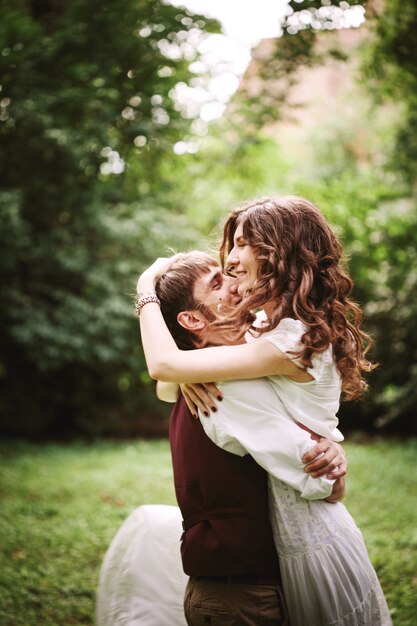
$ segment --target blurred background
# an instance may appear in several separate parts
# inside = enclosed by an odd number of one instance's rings
[[[137,276],[156,257],[174,250],[215,248],[223,220],[230,209],[249,197],[290,193],[305,195],[322,209],[342,239],[355,283],[355,298],[365,307],[366,327],[376,340],[373,357],[381,366],[370,376],[371,391],[362,402],[342,406],[342,430],[405,435],[417,433],[417,43],[417,7],[414,0],[337,1],[325,0],[260,0],[256,2],[131,0],[4,0],[0,6],[0,392],[1,429],[4,436],[36,439],[155,436],[167,434],[167,409],[154,398],[154,383],[147,374],[132,300]]]

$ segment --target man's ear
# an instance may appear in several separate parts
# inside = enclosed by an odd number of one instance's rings
[[[206,327],[207,321],[204,315],[200,311],[194,310],[180,312],[177,316],[177,320],[180,325],[187,330],[194,332],[203,331]]]

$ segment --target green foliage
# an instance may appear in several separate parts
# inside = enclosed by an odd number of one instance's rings
[[[0,523],[2,542],[0,556],[0,622],[9,626],[53,626],[94,623],[95,592],[101,563],[106,549],[123,521],[135,507],[147,503],[175,504],[169,447],[166,441],[148,443],[139,441],[128,443],[96,443],[90,446],[75,443],[64,446],[53,445],[3,444],[1,451],[3,462],[0,486],[3,498],[3,513]],[[417,440],[399,442],[377,441],[363,442],[346,443],[347,454],[350,460],[346,504],[364,534],[372,561],[377,571],[393,614],[395,626],[413,626],[417,609],[415,587],[416,549],[416,509],[410,505],[415,491],[415,460],[417,449]]]
[[[311,66],[337,54],[328,43],[329,38],[323,30],[327,18],[323,17],[321,25],[311,28],[312,20],[301,23],[300,16],[307,10],[317,19],[319,9],[333,3],[318,1],[289,3],[292,12],[284,22],[284,35],[268,47],[261,47],[266,56],[254,68],[260,80],[257,126],[229,128],[220,132],[228,141],[202,147],[208,158],[205,172],[200,169],[205,160],[199,155],[200,177],[209,194],[205,204],[218,204],[221,196],[229,206],[244,198],[270,194],[299,193],[315,201],[326,213],[342,239],[356,285],[354,295],[365,308],[365,324],[376,342],[371,356],[380,366],[370,377],[371,391],[361,403],[344,405],[342,413],[342,422],[345,429],[356,427],[378,427],[406,432],[416,432],[417,346],[415,339],[417,313],[416,286],[417,228],[415,184],[417,153],[413,147],[417,134],[414,120],[417,67],[416,48],[414,44],[416,8],[409,3],[387,2],[383,11],[368,15],[368,26],[375,35],[353,54],[365,65],[367,82],[341,95],[333,110],[326,106],[326,115],[316,121],[314,131],[297,143],[291,138],[281,139],[281,126],[263,128],[265,124],[285,117],[286,88],[295,80],[297,68]],[[276,98],[274,115],[262,94],[268,94],[271,102]],[[231,112],[235,124],[243,110],[232,107]],[[373,89],[373,99],[366,93],[370,78]],[[217,179],[222,179],[211,193],[209,189]],[[209,212],[213,219],[219,215],[219,210]],[[251,86],[249,81],[246,91],[250,94]],[[264,136],[275,134],[276,140]],[[227,175],[219,176],[221,168]]]
[[[289,89],[296,83],[296,72],[301,64],[307,67],[316,64],[319,58],[314,52],[315,35],[309,29],[299,33],[296,37],[286,36],[270,42],[271,49],[266,59],[255,59],[256,77],[257,83],[256,88],[251,80],[246,80],[241,87],[235,100],[235,108],[245,121],[245,133],[255,134],[266,125],[291,116],[287,103]]]
[[[271,123],[293,116],[286,99],[300,67],[310,67],[330,57],[344,59],[331,34],[336,22],[326,8],[343,9],[329,0],[290,1],[282,38],[270,43],[269,57],[256,61],[257,89],[245,82],[226,115],[204,138],[192,136],[191,120],[182,117],[172,95],[178,82],[193,83],[189,64],[199,56],[190,43],[219,28],[217,23],[156,0],[45,2],[7,0],[0,5],[0,224],[0,407],[3,429],[12,433],[41,434],[166,433],[166,411],[155,401],[140,346],[138,326],[131,309],[136,276],[148,262],[172,249],[203,248],[201,233],[210,234],[215,249],[220,224],[229,209],[248,197],[284,193],[301,193],[316,201],[338,229],[350,259],[350,269],[356,281],[355,295],[365,307],[366,323],[376,342],[373,356],[381,365],[371,376],[371,393],[366,401],[344,409],[345,425],[380,426],[416,430],[417,370],[415,272],[416,249],[417,62],[415,40],[417,10],[413,1],[386,0],[383,11],[367,8],[368,27],[373,33],[359,53],[367,88],[372,87],[373,102],[357,92],[346,94],[338,109],[318,120],[313,133],[298,143],[265,134]],[[198,154],[173,155],[173,143],[188,139],[201,144]]]
[[[402,120],[396,130],[396,146],[391,155],[391,169],[396,170],[411,186],[415,184],[417,173],[417,71],[417,49],[415,36],[417,25],[417,6],[414,0],[385,0],[381,2],[366,2],[362,0],[354,0],[342,3],[337,3],[330,0],[294,0],[289,2],[288,14],[282,24],[285,34],[282,40],[276,40],[276,51],[270,57],[279,67],[271,70],[276,79],[286,66],[286,50],[289,46],[288,41],[297,40],[291,44],[289,72],[292,77],[298,67],[320,63],[324,57],[321,45],[326,32],[333,31],[338,20],[337,14],[332,14],[331,9],[341,13],[350,7],[361,6],[365,7],[366,27],[370,34],[363,46],[362,55],[362,73],[367,89],[372,91],[375,103],[392,102],[400,109]],[[264,74],[263,91],[267,91],[268,83],[271,84],[271,72]],[[328,49],[326,55],[341,56],[340,48]]]
[[[290,89],[298,82],[298,71],[301,67],[305,69],[320,64],[329,56],[336,59],[346,59],[346,54],[335,37],[322,46],[325,36],[344,26],[344,14],[352,7],[359,7],[365,4],[364,0],[356,0],[345,2],[332,2],[332,0],[290,0],[287,5],[285,14],[281,21],[282,36],[263,43],[260,54],[255,51],[250,70],[247,74],[234,101],[233,112],[244,120],[245,126],[244,134],[255,135],[265,126],[283,119],[292,119],[292,112],[287,99]]]
[[[158,254],[166,254],[168,245],[183,248],[194,245],[198,234],[187,226],[182,216],[166,211],[163,195],[149,186],[163,159],[173,159],[172,146],[187,130],[191,121],[182,118],[173,100],[172,90],[179,81],[187,83],[193,78],[187,67],[199,55],[186,40],[190,31],[196,39],[217,28],[217,23],[156,0],[40,2],[2,2],[0,9],[0,73],[1,77],[0,152],[1,183],[0,188],[0,301],[0,365],[1,411],[8,431],[32,433],[44,430],[81,430],[88,432],[150,430],[143,423],[156,408],[138,344],[139,334],[132,312],[132,299],[137,273]],[[135,183],[130,180],[134,164]]]
[[[360,302],[365,312],[364,328],[371,333],[375,343],[371,356],[380,366],[369,376],[370,390],[360,402],[343,404],[341,415],[343,431],[359,428],[416,433],[417,423],[414,409],[417,399],[417,352],[416,335],[417,303],[416,296],[417,218],[416,203],[402,177],[390,169],[389,155],[393,150],[398,122],[396,111],[386,107],[377,112],[372,104],[357,89],[347,94],[340,94],[341,101],[351,101],[355,103],[340,116],[340,103],[335,103],[334,110],[328,109],[325,120],[318,120],[311,133],[304,136],[298,146],[291,138],[284,141],[277,131],[278,141],[261,134],[249,137],[222,121],[219,126],[217,140],[213,131],[196,155],[184,155],[177,163],[184,168],[183,174],[178,168],[173,174],[177,179],[186,181],[185,172],[191,172],[195,183],[192,189],[183,189],[188,214],[193,222],[205,223],[207,230],[216,229],[212,247],[217,244],[221,222],[229,209],[243,199],[277,194],[298,193],[314,201],[325,213],[342,240],[348,261],[349,270],[355,281],[354,298]]]
[[[417,60],[416,32],[417,26],[417,7],[414,0],[385,0],[370,18],[370,24],[374,37],[369,43],[365,51],[363,65],[364,74],[373,92],[376,101],[387,100],[401,106],[402,122],[398,128],[396,146],[391,163],[392,168],[401,173],[410,185],[415,184],[417,177]]]

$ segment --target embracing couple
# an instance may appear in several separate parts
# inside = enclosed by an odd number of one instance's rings
[[[357,398],[366,387],[362,375],[372,367],[366,356],[367,337],[360,329],[361,311],[350,299],[352,282],[343,266],[341,245],[320,211],[304,198],[289,196],[254,200],[234,210],[225,223],[220,253],[222,268],[206,253],[193,252],[157,261],[139,277],[136,309],[140,322],[143,346],[150,375],[160,381],[158,394],[165,399],[182,384],[171,418],[170,435],[176,493],[183,520],[181,551],[184,570],[189,576],[184,603],[187,625],[199,625],[390,626],[391,618],[376,574],[372,566],[360,531],[340,500],[344,491],[345,457],[338,443],[343,439],[336,416],[341,394],[347,399]]]

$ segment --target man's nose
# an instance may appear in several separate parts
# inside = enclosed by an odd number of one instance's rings
[[[231,282],[228,284],[229,300],[232,304],[237,304],[241,301],[241,297],[238,291],[238,282],[236,279],[232,278]]]
[[[227,289],[230,294],[233,290],[237,282],[236,278],[232,275],[224,273],[223,276],[223,283],[224,285]]]

